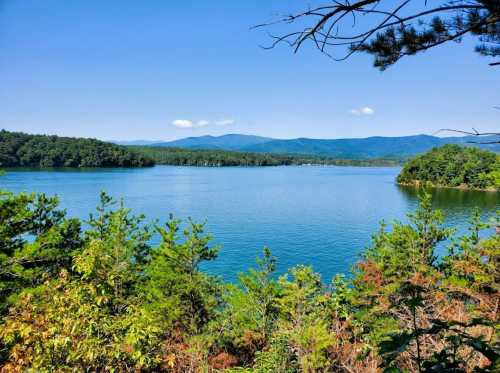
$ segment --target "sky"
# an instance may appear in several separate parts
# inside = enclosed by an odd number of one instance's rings
[[[132,1],[122,0],[0,0],[0,128],[16,131],[117,140],[169,140],[191,136],[237,133],[283,138],[335,138],[432,134],[441,128],[449,127],[466,130],[498,131],[500,127],[500,111],[492,108],[500,103],[500,68],[488,67],[488,60],[473,53],[474,43],[467,39],[461,44],[450,44],[404,60],[382,72],[372,67],[372,56],[356,55],[345,62],[334,62],[308,46],[295,55],[286,45],[267,51],[259,46],[269,44],[270,39],[265,30],[252,30],[251,26],[277,18],[277,14],[304,8],[308,3],[301,0],[167,0]]]

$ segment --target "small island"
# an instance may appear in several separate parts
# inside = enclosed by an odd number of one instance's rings
[[[397,178],[398,184],[403,185],[456,188],[465,189],[497,191],[500,189],[500,155],[489,151],[483,150],[473,147],[464,147],[456,145],[447,145],[433,149],[411,160],[406,164]]]

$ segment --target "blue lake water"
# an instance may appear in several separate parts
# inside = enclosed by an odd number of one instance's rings
[[[68,210],[69,215],[86,218],[98,203],[100,191],[105,191],[114,197],[123,199],[134,212],[146,214],[149,220],[159,219],[164,222],[171,212],[177,219],[191,217],[198,221],[207,220],[207,230],[214,235],[214,243],[222,245],[218,259],[205,268],[211,272],[223,275],[226,280],[234,280],[237,273],[253,265],[264,246],[270,247],[278,260],[280,272],[296,264],[312,265],[328,281],[336,273],[348,271],[359,255],[370,243],[371,236],[377,229],[381,220],[405,219],[406,214],[416,208],[418,192],[412,188],[396,186],[394,181],[399,168],[377,168],[296,166],[251,168],[209,168],[158,166],[152,168],[136,169],[63,170],[47,171],[9,170],[0,180],[0,188],[15,191],[33,191],[60,195],[62,206]],[[444,211],[447,224],[455,226],[463,232],[472,209],[476,206],[481,208],[485,216],[492,216],[500,206],[500,193],[493,193],[442,189],[433,191],[433,204]]]

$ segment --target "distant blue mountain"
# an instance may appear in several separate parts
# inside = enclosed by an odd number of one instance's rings
[[[154,144],[154,146],[177,147],[200,149],[212,149],[235,150],[240,150],[244,148],[257,145],[268,142],[275,139],[265,137],[235,134],[228,134],[221,136],[210,136],[190,137],[173,141]]]
[[[317,139],[301,138],[284,140],[256,136],[233,134],[221,136],[210,136],[192,137],[169,142],[154,144],[155,146],[178,147],[197,149],[217,149],[239,151],[315,155],[337,158],[356,159],[383,158],[407,158],[445,144],[459,144],[467,146],[476,146],[494,151],[500,152],[500,144],[471,144],[480,141],[485,142],[500,141],[500,136],[492,136],[485,138],[481,138],[469,136],[459,137],[438,137],[426,135],[395,137],[372,137],[357,139]]]

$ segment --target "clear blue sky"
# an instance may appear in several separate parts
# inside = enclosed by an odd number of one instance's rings
[[[500,111],[491,108],[500,104],[500,68],[488,67],[488,60],[475,55],[471,41],[432,50],[423,55],[408,58],[384,72],[371,68],[371,56],[356,56],[343,63],[335,63],[308,47],[296,56],[285,46],[272,50],[262,50],[258,45],[270,42],[264,31],[249,31],[250,26],[269,20],[278,12],[284,12],[306,5],[305,1],[167,0],[134,1],[116,0],[0,0],[0,127],[10,130],[120,140],[143,139],[170,139],[207,134],[242,133],[285,138],[303,137],[326,138],[406,135],[433,132],[442,127],[466,129],[500,130]]]

